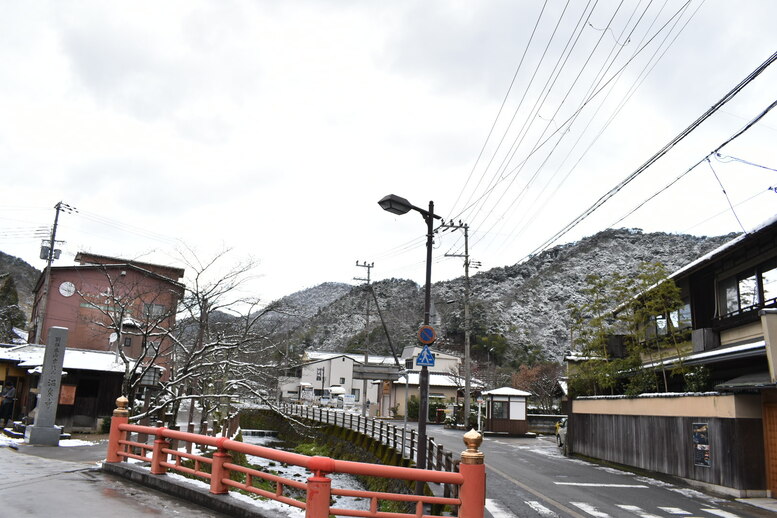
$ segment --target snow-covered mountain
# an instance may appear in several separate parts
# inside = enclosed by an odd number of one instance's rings
[[[569,305],[581,302],[579,294],[588,274],[597,273],[603,276],[613,273],[635,274],[643,262],[662,262],[671,272],[731,239],[734,235],[711,237],[644,232],[633,229],[610,229],[576,242],[555,247],[524,262],[477,273],[471,279],[472,355],[482,361],[490,357],[500,363],[517,365],[531,358],[559,359],[569,347]],[[364,286],[352,287],[328,283],[317,287],[320,300],[332,299],[332,303],[315,305],[315,309],[305,310],[307,299],[301,292],[282,299],[283,305],[297,307],[299,314],[311,315],[287,326],[285,339],[290,341],[292,350],[299,352],[304,349],[347,352],[363,351],[369,294],[369,350],[375,354],[389,354],[389,343],[375,306],[375,300]],[[423,289],[412,281],[392,279],[373,283],[373,287],[387,331],[396,350],[416,342],[416,332],[423,318]],[[463,309],[464,277],[436,283],[432,285],[433,319],[438,321],[438,348],[459,353],[463,348]]]
[[[610,229],[576,242],[555,247],[524,262],[476,273],[471,277],[472,355],[476,361],[496,360],[499,364],[517,366],[531,358],[559,359],[569,347],[569,306],[580,302],[580,291],[588,274],[595,273],[605,276],[614,272],[634,275],[641,263],[659,261],[673,271],[729,240],[735,235],[712,237],[643,232],[635,229]],[[396,351],[416,343],[416,332],[423,319],[423,288],[410,280],[390,279],[373,283],[374,297],[366,287],[328,282],[292,294],[273,302],[262,320],[269,336],[281,349],[295,354],[307,349],[344,352],[363,352],[366,342],[372,354],[390,354],[389,338]],[[464,282],[462,278],[432,284],[432,321],[438,331],[437,349],[457,353],[463,350],[463,312]],[[25,263],[0,252],[0,274],[8,272],[14,277],[21,300],[30,305],[32,285],[39,272]],[[369,306],[369,327],[366,321]]]

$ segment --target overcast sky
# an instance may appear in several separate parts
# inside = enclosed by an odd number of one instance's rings
[[[777,1],[583,1],[375,2],[347,1],[3,2],[0,26],[0,160],[4,187],[0,215],[0,249],[42,269],[38,246],[55,219],[54,205],[61,200],[80,211],[60,216],[57,238],[65,241],[59,265],[70,265],[78,250],[180,266],[175,250],[190,246],[204,259],[230,247],[232,263],[253,256],[259,264],[251,290],[267,302],[326,281],[354,283],[367,272],[354,262],[373,262],[372,279],[409,278],[423,284],[425,223],[417,212],[399,216],[382,211],[376,201],[392,192],[423,208],[433,199],[437,215],[470,225],[470,256],[485,269],[513,264],[525,258],[650,158],[777,51]],[[777,213],[777,172],[777,160],[777,109],[721,151],[722,156],[699,166],[632,214],[632,210],[723,143],[777,99],[777,67],[775,63],[640,176],[554,244],[576,240],[611,226],[711,236],[751,228]],[[462,231],[441,234],[435,240],[433,282],[463,275],[462,259],[444,256],[463,253]]]

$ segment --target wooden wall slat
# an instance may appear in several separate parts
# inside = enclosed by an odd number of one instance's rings
[[[616,463],[740,490],[766,490],[766,468],[770,469],[770,480],[777,482],[777,436],[766,461],[764,451],[764,429],[769,426],[760,419],[741,419],[585,414],[572,414],[570,418],[569,439],[573,452],[587,456]],[[695,466],[694,458],[693,423],[708,423],[709,434],[711,466]],[[770,417],[772,430],[777,434],[777,405]]]

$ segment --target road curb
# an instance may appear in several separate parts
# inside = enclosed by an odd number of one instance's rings
[[[145,467],[124,463],[103,463],[101,468],[103,472],[124,478],[131,481],[167,494],[232,517],[241,518],[286,518],[287,514],[259,508],[229,495],[219,495],[211,494],[207,488],[201,488],[172,478],[164,475],[152,475]]]

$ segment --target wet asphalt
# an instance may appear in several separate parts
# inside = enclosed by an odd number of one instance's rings
[[[78,518],[109,517],[182,516],[195,518],[208,517],[220,518],[225,516],[112,475],[101,472],[99,468],[107,449],[107,441],[100,441],[95,444],[81,446],[57,447],[10,443],[3,443],[0,448],[0,517],[39,517]]]

